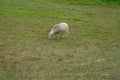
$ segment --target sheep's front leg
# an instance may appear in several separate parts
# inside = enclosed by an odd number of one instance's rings
[[[67,37],[68,32],[65,31],[63,35],[63,37]]]

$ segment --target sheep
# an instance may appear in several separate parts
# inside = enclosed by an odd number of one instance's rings
[[[67,35],[69,32],[68,24],[66,23],[61,23],[54,25],[49,34],[49,39],[53,39],[51,38],[56,34],[60,33],[61,32],[64,34],[63,37],[67,37]]]

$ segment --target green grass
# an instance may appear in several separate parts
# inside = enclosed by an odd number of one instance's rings
[[[51,1],[37,0],[1,0],[0,3],[0,80],[119,80],[120,78],[119,73],[120,75],[120,17],[120,7],[118,6],[111,7],[109,6],[85,5],[66,4],[59,4],[55,2]],[[70,33],[67,38],[62,38],[60,34],[55,36],[53,40],[49,40],[48,37],[49,32],[53,25],[60,22],[65,22],[69,23]]]
[[[58,3],[62,3],[71,4],[84,5],[100,5],[104,6],[106,5],[109,6],[107,5],[112,6],[120,5],[120,0],[68,0],[70,1],[64,0],[50,0],[53,2]]]

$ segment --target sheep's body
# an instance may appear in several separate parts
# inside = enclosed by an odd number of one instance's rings
[[[69,32],[68,24],[66,23],[60,23],[55,25],[54,25],[49,34],[49,39],[53,39],[51,38],[55,35],[54,34],[60,33],[58,32],[63,32],[64,33],[63,38],[65,35],[66,37]]]

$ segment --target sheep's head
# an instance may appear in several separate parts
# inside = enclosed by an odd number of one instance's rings
[[[54,32],[52,30],[49,34],[49,39],[53,39],[52,38],[54,34]]]

